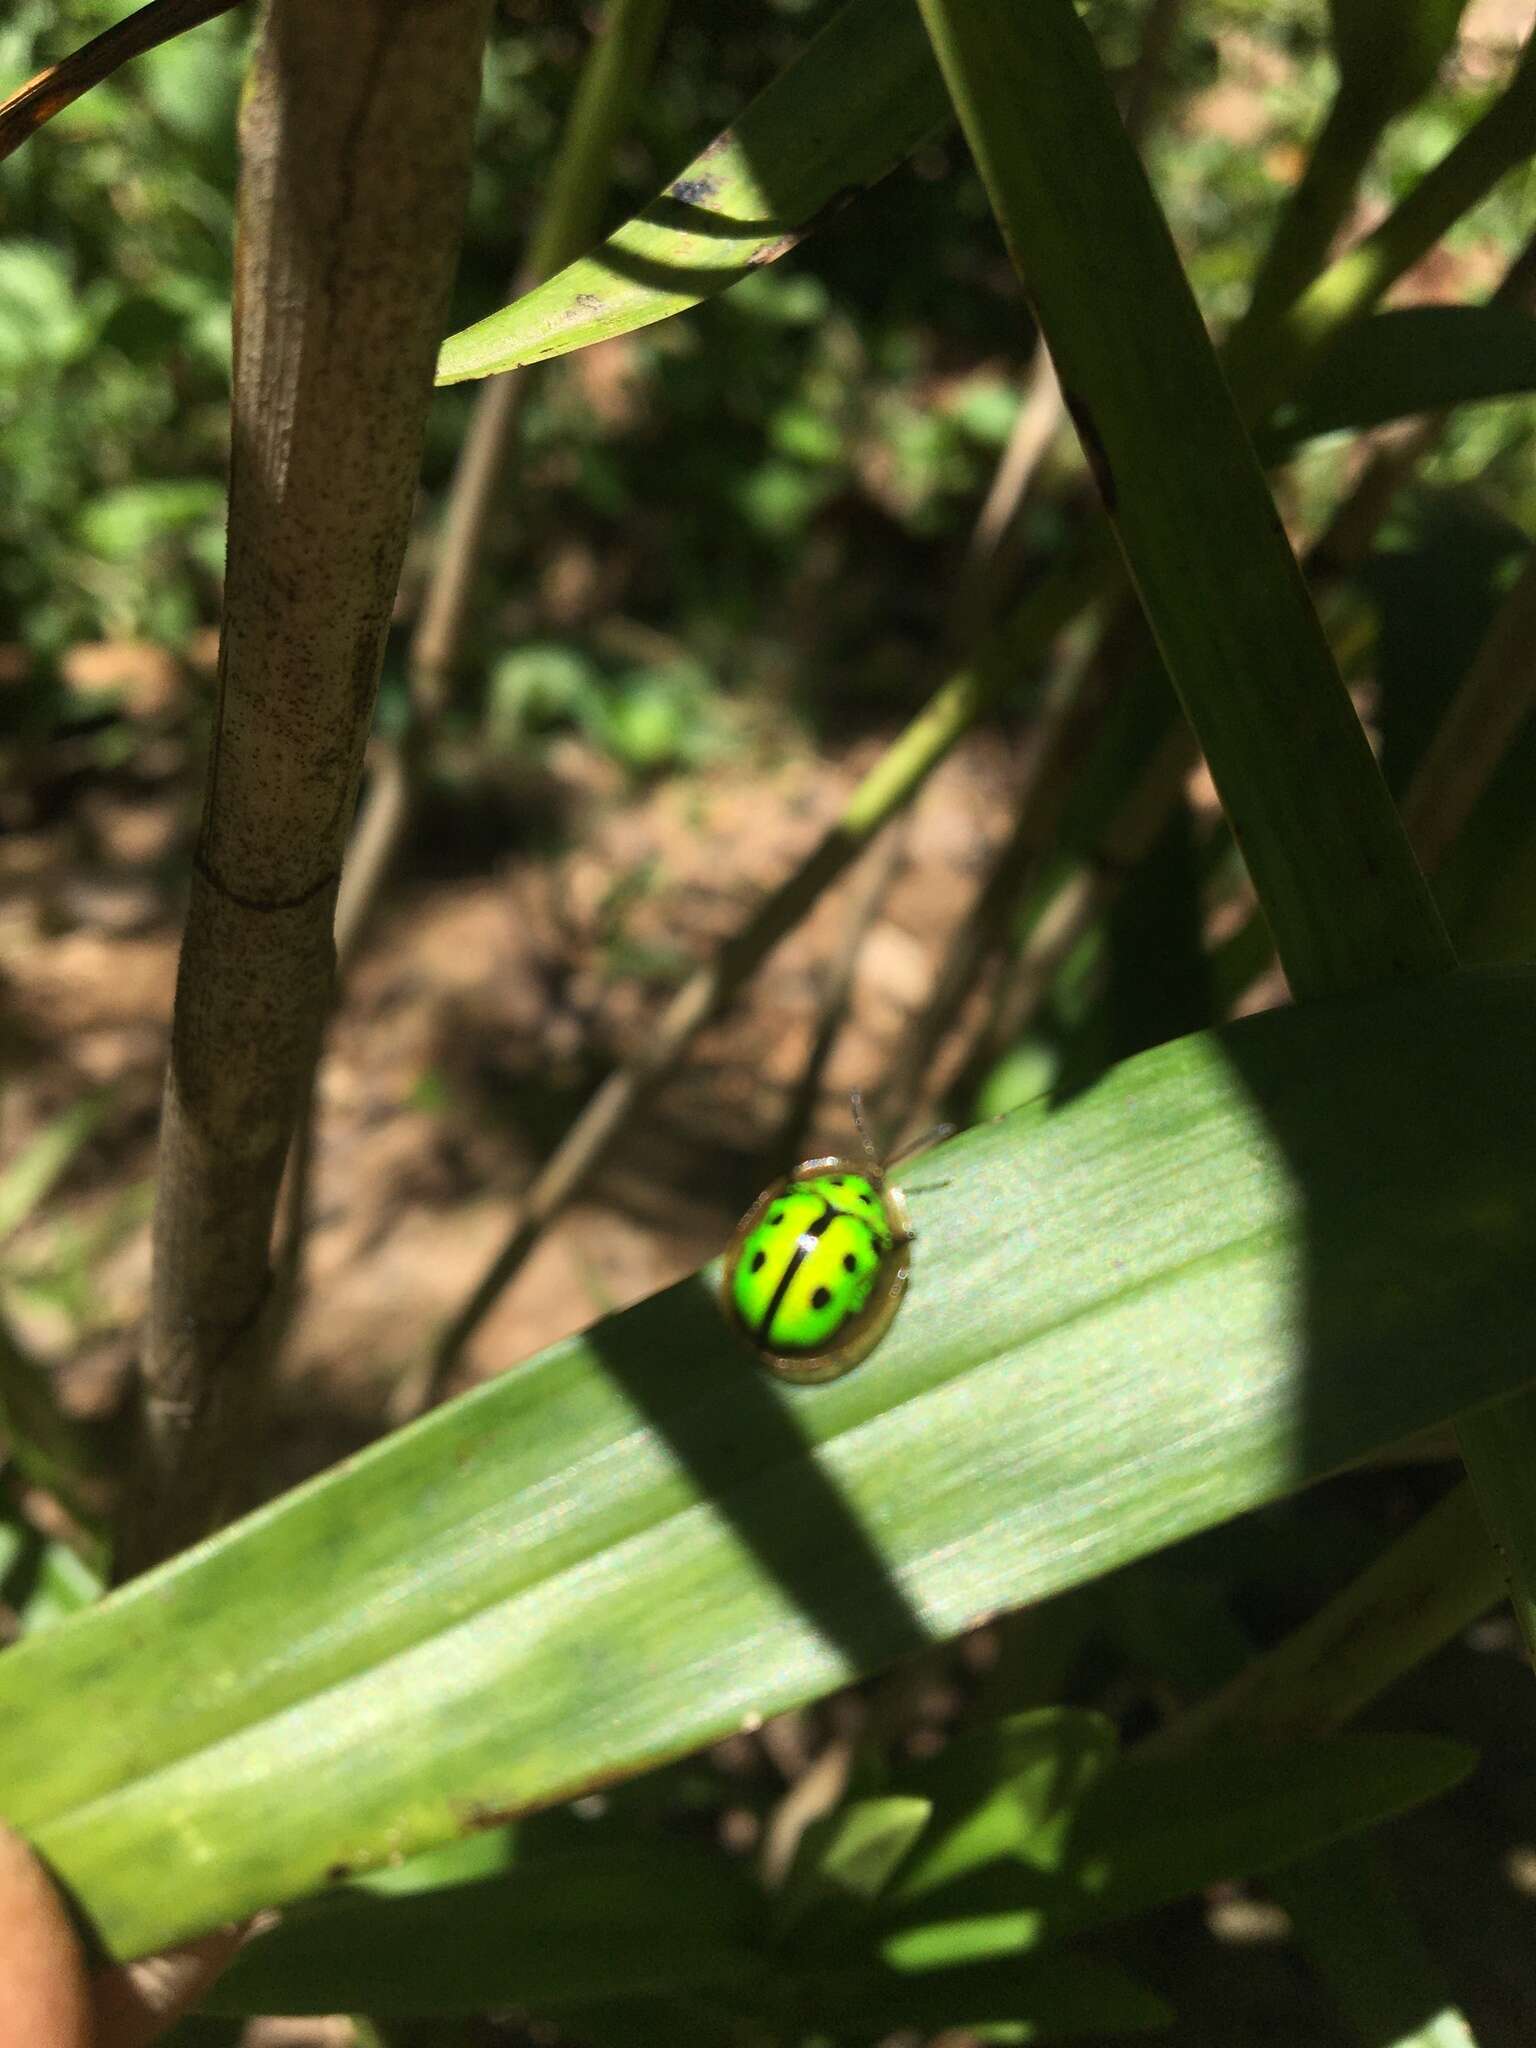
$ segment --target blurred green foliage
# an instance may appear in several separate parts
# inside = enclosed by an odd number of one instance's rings
[[[946,648],[946,593],[1013,419],[1030,337],[1019,296],[961,142],[942,137],[793,257],[594,367],[571,361],[531,378],[519,459],[489,539],[460,714],[494,749],[565,724],[641,775],[696,764],[721,737],[710,703],[750,696],[816,728],[887,718],[922,701]],[[65,112],[0,169],[0,637],[49,660],[79,640],[144,636],[174,647],[216,617],[221,563],[236,105],[248,23],[235,13],[138,60]],[[1283,188],[1333,86],[1325,0],[1272,9],[1249,0],[1188,8],[1168,57],[1167,119],[1153,126],[1148,159],[1208,315],[1218,324],[1236,316]],[[450,326],[462,326],[499,303],[524,246],[588,40],[573,12],[548,0],[503,0],[488,56],[468,235]],[[633,210],[787,61],[832,11],[830,0],[677,0],[631,135],[619,153],[605,227]],[[1433,488],[1470,487],[1515,519],[1532,510],[1524,447],[1530,408],[1498,405],[1469,415],[1425,471]],[[0,30],[0,82],[17,82],[119,16],[114,0],[20,0]],[[1466,85],[1454,70],[1391,131],[1367,190],[1380,203],[1396,198],[1469,117]],[[475,393],[445,391],[433,409],[425,479],[427,521],[448,479]],[[1503,191],[1453,233],[1451,251],[1514,248],[1522,195]],[[1303,455],[1291,486],[1304,515],[1333,499],[1349,456],[1342,436]],[[667,635],[679,656],[615,667],[597,629],[611,615]],[[1143,9],[1127,0],[1101,0],[1090,12],[1107,60],[1122,69],[1134,57]],[[1024,517],[1024,571],[1060,538],[1060,513],[1046,492]],[[1232,86],[1264,133],[1202,115],[1193,95]],[[34,729],[80,714],[61,694],[32,704]],[[403,687],[398,657],[385,676],[385,718]]]
[[[0,422],[5,486],[0,492],[0,639],[21,639],[41,655],[57,654],[73,640],[146,634],[174,646],[215,613],[223,550],[223,470],[226,452],[234,134],[243,22],[222,19],[155,52],[75,103],[6,164],[0,183]],[[22,0],[0,27],[0,76],[11,86],[107,25],[122,9],[96,0],[65,6]]]

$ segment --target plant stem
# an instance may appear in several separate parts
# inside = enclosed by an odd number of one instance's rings
[[[268,0],[242,113],[231,506],[217,724],[179,975],[161,1142],[138,1466],[126,1510],[119,1568],[125,1574],[177,1549],[229,1510],[247,1467],[275,1307],[268,1243],[283,1160],[309,1084],[331,995],[335,891],[415,488],[433,367],[460,235],[488,0],[451,0],[405,12],[381,0],[310,7],[305,0]]]
[[[1536,704],[1536,553],[1528,555],[1416,769],[1403,801],[1403,819],[1426,869],[1435,872]]]

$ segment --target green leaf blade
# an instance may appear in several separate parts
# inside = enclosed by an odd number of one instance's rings
[[[447,339],[441,351],[436,380],[445,384],[496,373],[564,354],[660,321],[721,291],[784,254],[846,200],[879,180],[947,117],[946,99],[914,9],[880,0],[852,0],[742,115],[674,178],[652,205],[618,229],[600,247],[496,313]]]
[[[1474,1768],[1476,1754],[1463,1744],[1432,1737],[1357,1735],[1293,1746],[1224,1745],[1194,1758],[1122,1759],[1087,1787],[1070,1818],[1066,1855],[1051,1871],[1007,1856],[950,1881],[946,1871],[917,1868],[903,1886],[884,1953],[893,1964],[916,1969],[962,1951],[975,1960],[1026,1949],[1143,1913],[1216,1882],[1261,1875],[1445,1793]]]
[[[1428,305],[1390,309],[1350,327],[1302,386],[1295,400],[1277,409],[1272,425],[1275,438],[1287,444],[1330,433],[1363,430],[1419,413],[1514,397],[1536,389],[1536,322],[1515,306],[1492,303],[1481,306]]]
[[[1026,281],[1070,411],[1166,667],[1205,755],[1293,988],[1301,999],[1451,969],[1455,958],[1331,654],[1155,198],[1120,120],[1091,39],[1068,0],[1043,0],[1023,11],[1006,0],[918,0],[1018,276]]]
[[[731,1342],[706,1279],[685,1283],[547,1352],[0,1659],[0,1802],[70,1885],[110,1950],[122,1956],[470,1833],[685,1752],[748,1720],[815,1696],[996,1612],[1078,1582],[1322,1476],[1370,1450],[1526,1383],[1533,1369],[1533,976],[1473,973],[1410,991],[1273,1015],[1146,1053],[1051,1118],[1018,1113],[928,1155],[907,1179],[920,1238],[907,1305],[869,1365],[822,1389],[780,1388]]]

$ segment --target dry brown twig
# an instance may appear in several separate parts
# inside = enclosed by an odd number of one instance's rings
[[[233,8],[237,0],[154,0],[40,73],[0,103],[0,161],[4,160],[57,114],[114,73],[124,63]]]

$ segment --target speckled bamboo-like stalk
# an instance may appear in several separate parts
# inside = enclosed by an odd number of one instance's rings
[[[124,1522],[119,1569],[133,1571],[198,1535],[234,1501],[263,1376],[265,1331],[274,1303],[268,1248],[282,1161],[312,1072],[331,992],[334,898],[414,495],[432,374],[461,228],[488,0],[399,5],[390,0],[268,0],[242,109],[230,528],[218,713],[179,975],[161,1143],[138,1461]]]

